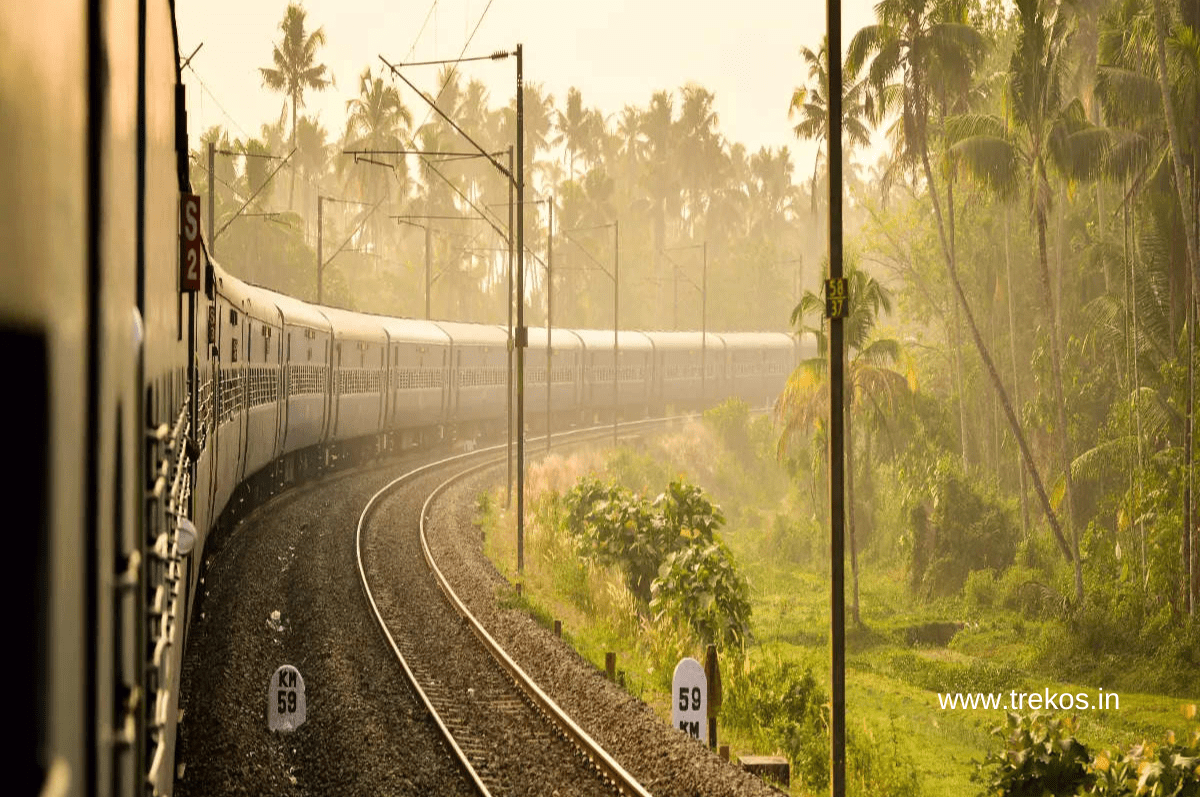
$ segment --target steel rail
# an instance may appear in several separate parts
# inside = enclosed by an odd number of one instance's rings
[[[458,473],[443,482],[430,493],[423,506],[420,521],[420,539],[427,563],[433,572],[444,594],[459,613],[470,625],[471,629],[497,662],[501,664],[521,691],[585,754],[602,774],[611,781],[622,794],[651,797],[650,793],[636,780],[584,730],[571,719],[561,707],[536,684],[493,638],[457,595],[435,562],[426,537],[426,519],[431,502],[447,487],[470,474],[487,467],[492,463],[485,462]],[[600,435],[606,438],[611,430],[606,427]]]
[[[613,782],[622,793],[645,797],[651,797],[650,793],[635,780],[549,697],[532,680],[492,638],[456,595],[433,560],[425,536],[425,517],[430,503],[439,492],[454,481],[481,469],[498,464],[503,459],[494,457],[460,471],[433,490],[421,509],[420,536],[427,563],[435,575],[439,586],[455,608],[470,624],[473,631],[493,657],[509,674],[516,684],[593,763],[602,774]],[[372,511],[380,500],[398,486],[442,466],[503,451],[507,444],[501,444],[443,458],[412,469],[386,484],[369,499],[360,516],[356,530],[355,548],[361,587],[377,623],[403,670],[406,677],[480,794],[491,797],[490,792],[419,683],[386,623],[368,583],[362,553],[363,530]],[[612,427],[605,425],[573,430],[557,434],[555,445],[584,440],[591,436],[607,437]],[[626,422],[620,426],[626,431],[696,416],[674,416]]]

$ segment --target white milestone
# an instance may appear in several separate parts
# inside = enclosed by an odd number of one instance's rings
[[[681,660],[675,668],[672,681],[672,726],[686,733],[696,739],[702,739],[707,725],[707,681],[702,665],[695,659],[689,657]]]
[[[297,669],[291,665],[281,665],[272,676],[268,689],[267,704],[268,727],[270,731],[291,732],[295,730],[306,721],[306,705],[304,681]]]

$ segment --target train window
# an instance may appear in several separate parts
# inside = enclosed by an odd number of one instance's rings
[[[211,345],[216,340],[216,308],[215,304],[210,304],[208,308],[207,322],[207,343]]]
[[[233,308],[230,308],[229,315],[229,321],[230,325],[237,325],[238,315],[237,310]]]
[[[287,345],[286,349],[287,357],[290,361],[291,355],[291,334],[289,331],[287,338]]]
[[[238,340],[236,337],[231,339],[231,362],[236,363],[238,359]]]

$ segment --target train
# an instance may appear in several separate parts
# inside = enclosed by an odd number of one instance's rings
[[[330,470],[417,447],[463,445],[502,432],[508,420],[510,334],[495,325],[393,318],[310,304],[239,280],[205,253],[202,286],[182,291],[180,206],[190,186],[186,104],[173,4],[162,0],[0,4],[0,219],[0,346],[10,367],[3,402],[10,465],[4,481],[13,572],[1,583],[14,612],[15,698],[9,709],[23,735],[14,754],[17,793],[49,795],[154,795],[172,793],[180,666],[202,560],[223,527],[270,495]],[[784,333],[715,333],[618,330],[531,329],[525,330],[527,432],[702,408],[734,395],[765,406],[815,344]]]

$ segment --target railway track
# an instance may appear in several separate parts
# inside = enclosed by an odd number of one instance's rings
[[[362,587],[377,622],[409,682],[430,713],[480,795],[526,794],[633,795],[648,797],[650,793],[578,725],[503,650],[455,592],[435,560],[425,532],[431,505],[447,487],[471,474],[503,462],[498,447],[417,468],[382,488],[368,503],[360,517],[356,543]],[[573,435],[580,441],[609,434],[606,429]],[[415,605],[424,617],[421,623],[411,622]],[[412,562],[425,562],[425,573],[413,572]],[[455,467],[457,472],[443,479],[446,467]],[[412,497],[426,496],[418,503]]]
[[[249,514],[207,564],[186,652],[176,790],[179,795],[237,794],[564,795],[653,794],[657,797],[777,795],[669,726],[524,614],[496,605],[497,590],[509,589],[479,551],[479,536],[471,525],[473,499],[492,476],[478,471],[499,460],[494,449],[421,466],[421,458],[357,469],[290,490]],[[483,636],[451,606],[465,603],[518,664],[593,738],[620,760],[645,790],[611,772],[598,748],[584,753],[571,729],[551,720],[537,695],[516,690],[513,675],[484,648]],[[287,663],[299,667],[308,692],[308,721],[292,734],[268,733],[263,702],[266,682],[277,666]],[[461,600],[448,599],[426,558],[432,558]],[[372,601],[394,642],[380,645],[379,621],[367,607]],[[425,696],[420,698],[401,673],[396,649]],[[364,600],[363,574],[369,578],[370,602]],[[443,501],[430,494],[447,490]]]

